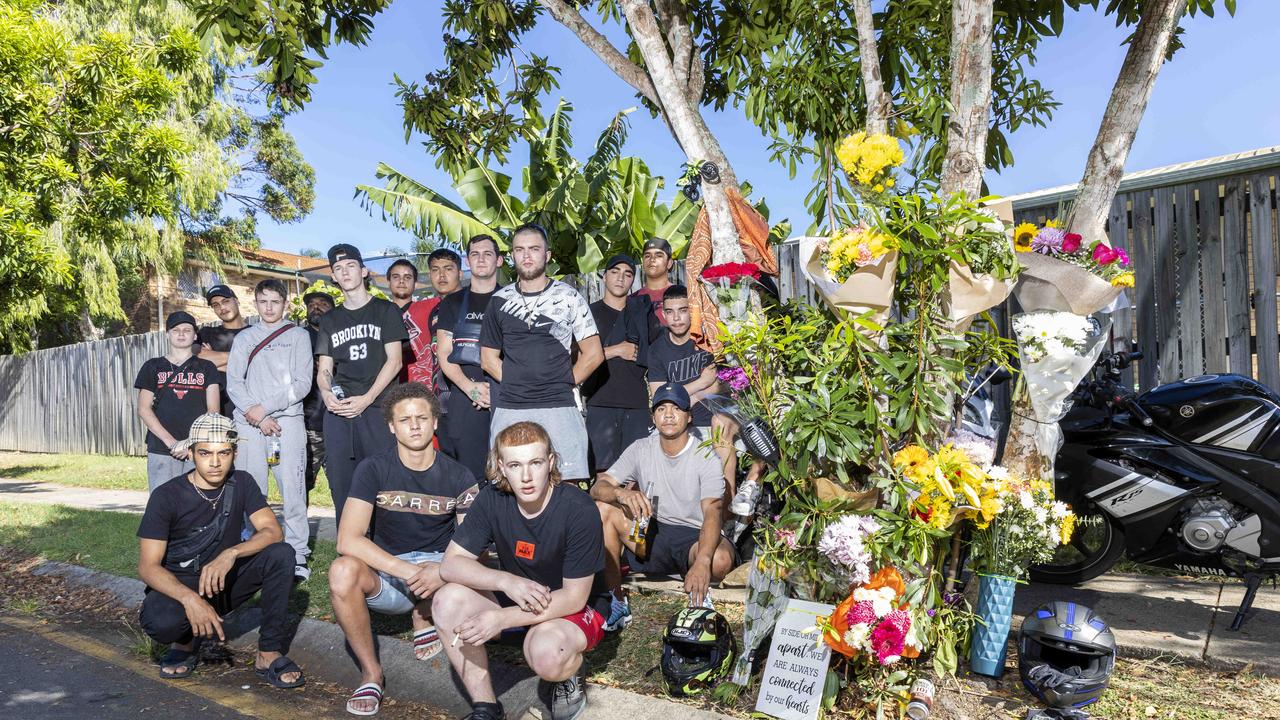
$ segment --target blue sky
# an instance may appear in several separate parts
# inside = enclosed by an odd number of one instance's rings
[[[439,1],[401,1],[378,18],[369,46],[334,48],[319,75],[312,104],[286,121],[317,177],[315,211],[301,223],[282,225],[263,220],[258,228],[265,248],[289,251],[350,241],[368,252],[411,243],[412,237],[362,209],[353,195],[356,183],[377,184],[373,170],[380,160],[440,191],[449,191],[448,176],[436,169],[417,136],[405,142],[401,110],[394,97],[393,73],[407,80],[419,79],[441,63]],[[1184,49],[1162,70],[1129,159],[1129,171],[1280,144],[1280,91],[1275,54],[1280,3],[1273,0],[1241,0],[1235,18],[1221,12],[1213,19],[1199,15],[1185,21]],[[1007,195],[1078,181],[1124,51],[1120,43],[1128,33],[1097,12],[1087,11],[1068,16],[1064,36],[1042,42],[1038,64],[1032,71],[1063,103],[1047,128],[1022,127],[1011,139],[1016,166],[987,178],[992,191]],[[576,151],[586,155],[596,135],[618,110],[636,105],[633,93],[567,31],[548,18],[526,40],[529,51],[548,55],[562,70],[560,89],[546,101],[550,107],[563,95],[573,103]],[[789,216],[798,229],[809,225],[802,201],[810,186],[807,172],[790,181],[784,168],[768,162],[767,139],[736,109],[707,116],[741,179],[748,181],[769,201],[772,222]],[[626,152],[644,158],[653,172],[669,178],[662,200],[671,200],[683,157],[661,122],[637,110]]]

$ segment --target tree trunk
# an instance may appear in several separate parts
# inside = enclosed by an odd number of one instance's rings
[[[891,104],[880,73],[878,47],[875,33],[874,18],[870,0],[853,0],[852,7],[857,29],[860,59],[859,64],[867,102],[865,129],[868,134],[882,134],[888,132],[888,122]]]
[[[985,146],[988,131],[991,93],[993,26],[993,0],[952,0],[951,88],[950,93],[951,114],[946,127],[947,149],[942,170],[941,189],[946,196],[959,191],[972,200],[980,196],[985,159]]]
[[[718,184],[702,183],[703,197],[711,228],[714,260],[718,263],[743,261],[743,255],[725,191],[725,184],[735,180],[733,172],[718,144],[709,140],[710,134],[698,110],[700,98],[689,98],[688,87],[680,84],[676,75],[671,57],[651,6],[643,0],[623,0],[622,5],[633,38],[639,49],[662,109],[676,138],[690,161],[711,160],[720,167],[722,179]]]
[[[1147,0],[1142,4],[1140,17],[1132,40],[1115,83],[1094,144],[1089,154],[1084,174],[1066,223],[1068,227],[1088,240],[1104,238],[1106,221],[1140,122],[1152,93],[1157,75],[1165,59],[1172,36],[1186,4],[1185,0]]]
[[[104,331],[96,326],[92,319],[88,306],[82,307],[79,323],[79,327],[81,335],[84,341],[95,341],[103,339]]]

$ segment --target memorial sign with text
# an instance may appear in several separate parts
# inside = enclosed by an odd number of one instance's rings
[[[822,698],[830,656],[830,648],[821,641],[821,631],[817,626],[818,618],[828,616],[834,610],[832,605],[791,599],[779,619],[773,634],[756,706],[757,711],[784,720],[812,720],[817,717]]]

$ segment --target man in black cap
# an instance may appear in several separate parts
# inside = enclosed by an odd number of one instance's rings
[[[197,334],[195,318],[185,311],[177,311],[169,315],[165,324],[170,348],[165,355],[147,360],[139,371],[133,387],[138,390],[138,413],[148,430],[146,440],[148,455],[148,487],[152,492],[162,483],[191,469],[192,462],[188,449],[180,443],[187,438],[192,422],[204,413],[219,413],[221,385],[218,370],[212,363],[193,354],[193,346]]]
[[[215,365],[219,374],[218,380],[219,386],[223,388],[221,413],[229,418],[233,416],[234,405],[225,389],[227,386],[225,372],[232,344],[236,335],[248,326],[241,313],[238,299],[232,288],[224,284],[218,284],[208,289],[205,294],[209,306],[221,322],[221,326],[211,326],[200,328],[197,335],[197,346],[194,351],[197,355]]]
[[[644,244],[641,262],[643,273],[643,286],[635,294],[647,297],[652,305],[654,314],[661,325],[665,327],[667,323],[662,306],[664,291],[672,285],[669,275],[674,263],[672,256],[672,249],[668,241],[662,238],[655,237],[650,239]],[[657,337],[656,333],[650,337],[651,341]]]
[[[621,587],[620,559],[625,551],[632,572],[681,575],[692,605],[710,605],[710,585],[726,576],[734,564],[734,547],[721,535],[725,487],[724,466],[719,456],[691,433],[690,396],[682,385],[669,382],[657,388],[652,401],[652,416],[657,432],[631,445],[608,471],[599,475],[591,490],[603,521],[606,556],[604,579],[613,594],[611,612],[604,628],[609,631],[620,629],[630,623],[630,610]],[[638,549],[631,532],[635,520],[649,518],[647,547]]]
[[[324,420],[325,470],[339,523],[356,465],[364,458],[394,449],[395,440],[381,414],[381,397],[394,385],[402,364],[402,343],[408,336],[399,309],[388,300],[372,297],[366,284],[368,273],[358,249],[346,243],[333,246],[328,253],[333,281],[344,293],[344,303],[321,317],[315,352],[317,356],[317,382],[327,410]]]
[[[319,366],[315,366],[312,387],[303,402],[303,412],[307,436],[307,460],[305,478],[307,494],[314,488],[319,471],[323,466],[325,456],[323,436],[323,422],[325,407],[317,380]],[[325,292],[311,291],[302,296],[307,315],[304,327],[308,332],[313,350],[317,346],[319,334],[319,319],[335,307],[334,298]]]
[[[612,256],[604,266],[604,297],[589,306],[600,335],[606,360],[584,384],[584,392],[587,396],[587,427],[595,471],[602,471],[611,466],[628,446],[649,434],[650,424],[645,368],[650,333],[661,329],[645,295],[629,296],[635,276],[636,264],[628,255]]]

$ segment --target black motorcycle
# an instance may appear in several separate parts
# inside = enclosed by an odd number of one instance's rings
[[[1056,495],[1075,509],[1082,522],[1071,543],[1060,550],[1053,564],[1031,568],[1032,580],[1065,584],[1079,584],[1103,574],[1120,558],[1190,574],[1244,578],[1248,589],[1230,628],[1239,630],[1263,580],[1280,575],[1280,395],[1251,378],[1232,374],[1198,376],[1161,386],[1138,396],[1121,381],[1122,371],[1141,358],[1142,353],[1103,353],[1088,380],[1077,389],[1071,411],[1061,422],[1065,440],[1056,460]]]

